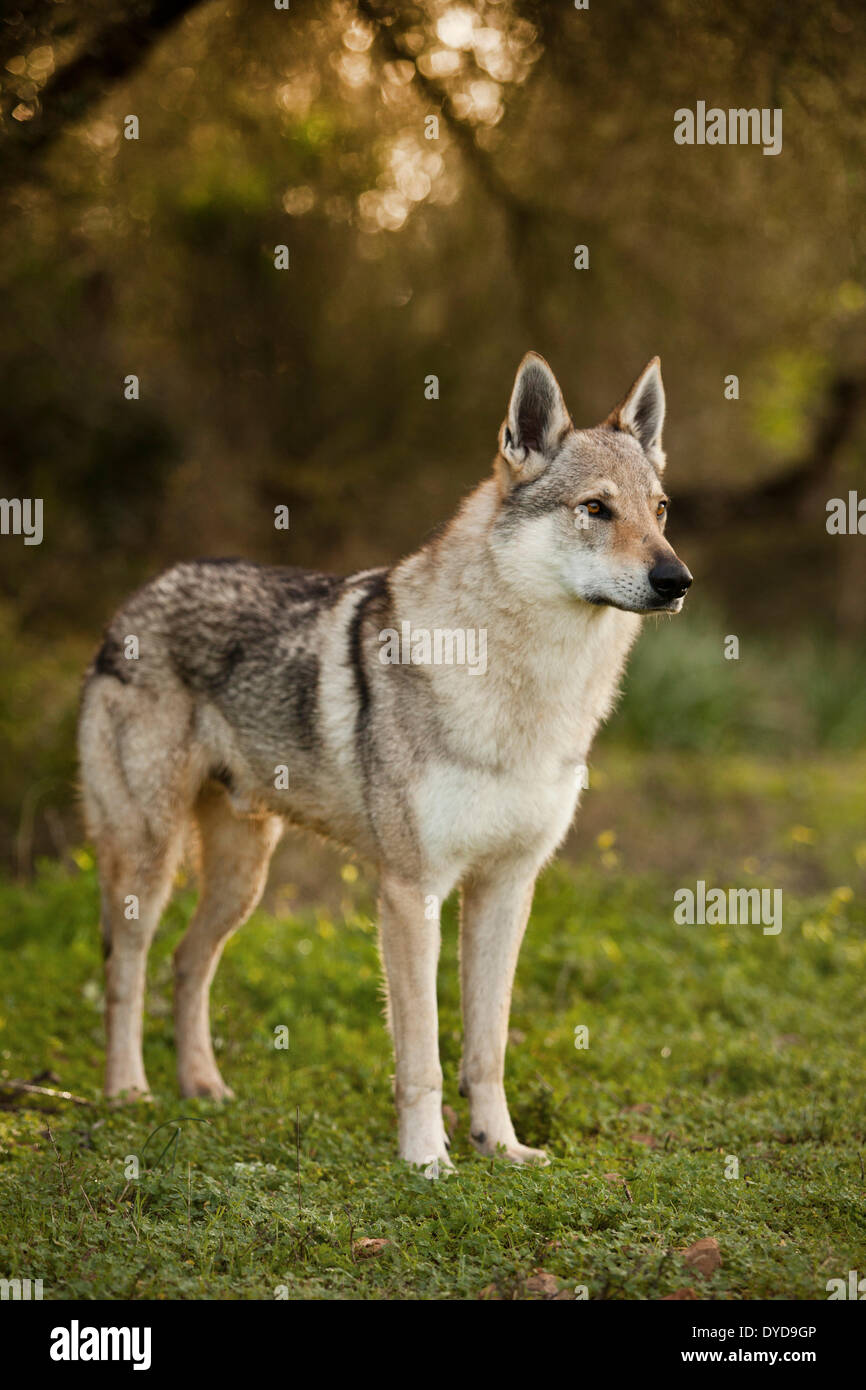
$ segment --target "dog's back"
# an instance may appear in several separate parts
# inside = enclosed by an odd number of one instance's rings
[[[373,569],[347,578],[232,559],[178,564],[133,595],[112,620],[85,680],[80,730],[85,815],[92,834],[101,826],[100,804],[111,805],[110,824],[117,827],[121,802],[130,799],[130,814],[137,817],[155,797],[156,818],[163,824],[166,796],[188,811],[200,787],[209,779],[224,786],[238,814],[275,813],[352,843],[369,839],[357,790],[357,729],[359,706],[367,683],[360,629],[382,606],[386,571]],[[327,670],[327,701],[322,698],[322,670]]]

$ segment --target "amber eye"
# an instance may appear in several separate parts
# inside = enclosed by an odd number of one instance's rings
[[[665,515],[668,504],[666,500],[660,500],[657,505],[657,516],[659,519]]]
[[[585,504],[587,512],[591,515],[599,515],[602,510],[602,504],[596,500],[590,500]]]

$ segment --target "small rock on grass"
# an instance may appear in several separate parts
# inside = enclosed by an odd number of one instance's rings
[[[370,1258],[380,1255],[390,1243],[389,1239],[362,1237],[353,1242],[353,1249],[356,1256],[362,1258]]]
[[[549,1300],[556,1298],[559,1293],[559,1281],[554,1275],[542,1270],[538,1270],[525,1281],[525,1291],[534,1296]]]
[[[711,1276],[722,1264],[719,1243],[713,1238],[701,1238],[687,1249],[680,1252],[684,1260],[692,1270],[706,1278]]]

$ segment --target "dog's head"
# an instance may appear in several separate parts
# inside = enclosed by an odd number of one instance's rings
[[[664,536],[669,501],[661,481],[666,461],[661,442],[665,400],[658,357],[650,361],[623,400],[599,427],[583,430],[575,429],[553,372],[543,358],[530,351],[518,369],[507,414],[501,429],[495,471],[502,498],[491,541],[503,575],[539,599],[557,594],[638,613],[679,612],[693,578]]]

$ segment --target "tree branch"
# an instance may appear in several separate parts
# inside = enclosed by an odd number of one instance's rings
[[[35,173],[34,160],[46,152],[70,124],[81,119],[105,94],[107,89],[128,77],[143,63],[159,39],[203,0],[137,0],[134,4],[122,9],[98,31],[86,39],[77,55],[54,73],[40,93],[34,114],[27,120],[15,120],[7,109],[3,113],[3,132],[0,143],[3,155],[3,166],[0,183],[6,187],[22,182]]]
[[[359,13],[374,26],[382,50],[391,61],[410,62],[414,67],[419,89],[424,96],[440,113],[465,162],[472,170],[479,185],[500,210],[504,218],[510,253],[517,273],[516,291],[522,305],[523,319],[537,338],[540,330],[536,312],[536,300],[525,272],[529,230],[541,211],[514,191],[501,176],[493,160],[476,142],[474,128],[460,117],[448,92],[421,71],[411,53],[403,48],[390,20],[394,19],[395,11],[380,9],[370,0],[356,0]]]

